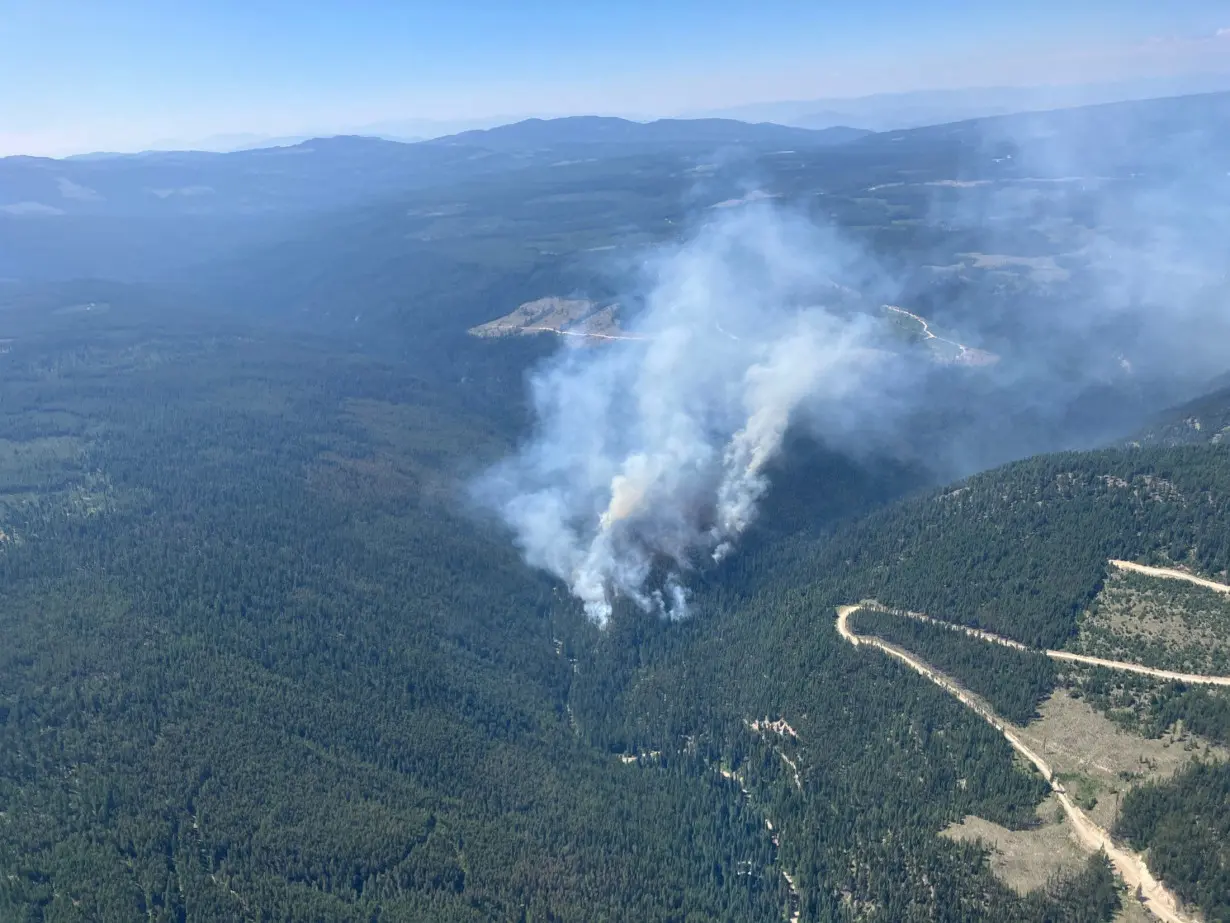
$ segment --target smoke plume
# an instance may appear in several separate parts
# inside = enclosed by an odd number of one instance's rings
[[[887,361],[884,321],[849,304],[849,292],[837,280],[853,278],[874,289],[875,279],[861,255],[803,219],[765,204],[727,211],[682,244],[656,256],[647,265],[644,303],[624,327],[633,338],[598,348],[566,348],[531,379],[537,430],[520,452],[488,474],[479,490],[514,530],[528,562],[564,579],[594,621],[605,623],[617,596],[678,618],[687,611],[683,574],[706,556],[720,560],[753,520],[768,485],[764,468],[778,454],[788,427],[804,407],[811,416],[838,419],[838,408],[857,392],[864,407],[872,394],[887,395],[902,379],[900,364]]]
[[[686,611],[685,575],[701,562],[725,556],[754,519],[768,487],[766,470],[795,424],[841,451],[869,447],[911,457],[944,480],[1027,455],[1124,439],[1153,413],[1194,395],[1230,366],[1230,311],[1226,272],[1230,226],[1229,134],[1205,116],[1230,111],[1230,96],[1017,117],[964,129],[889,137],[868,185],[853,185],[847,160],[825,172],[801,154],[777,180],[831,215],[853,215],[844,231],[819,226],[773,202],[774,175],[765,176],[766,191],[706,210],[712,219],[682,244],[659,251],[647,264],[639,309],[623,325],[633,338],[599,348],[564,348],[531,379],[536,430],[518,453],[485,476],[479,491],[512,528],[528,562],[562,578],[598,623],[609,618],[616,597],[678,617]],[[871,225],[889,245],[874,259],[877,236],[863,233]],[[891,215],[914,216],[900,226]]]

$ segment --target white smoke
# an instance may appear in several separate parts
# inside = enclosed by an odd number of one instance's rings
[[[564,349],[533,376],[534,435],[521,451],[483,479],[479,493],[512,527],[528,561],[562,578],[599,623],[609,618],[616,596],[674,616],[686,612],[688,569],[729,554],[757,513],[774,459],[791,427],[800,423],[844,453],[863,446],[919,461],[941,476],[955,476],[1025,455],[1123,438],[1161,406],[1192,396],[1226,368],[1230,326],[1225,269],[1230,210],[1225,133],[1216,130],[1229,106],[1197,99],[1193,111],[1184,100],[989,121],[950,164],[922,134],[909,143],[924,153],[885,159],[905,197],[893,207],[916,208],[917,187],[933,198],[928,221],[910,234],[904,254],[887,254],[905,287],[885,287],[875,261],[840,239],[752,193],[708,212],[714,220],[685,242],[658,253],[648,264],[643,307],[625,326],[637,339],[594,348]],[[913,354],[882,348],[877,307],[898,298],[941,328],[1002,360],[983,367],[924,368],[926,347]]]
[[[827,232],[771,206],[759,205],[723,214],[684,243],[649,261],[647,294],[640,312],[624,325],[638,338],[597,347],[565,348],[531,379],[537,423],[533,438],[517,453],[481,481],[478,492],[511,525],[528,562],[562,578],[598,624],[608,620],[617,595],[677,618],[686,613],[685,573],[702,557],[722,558],[752,521],[767,487],[766,466],[778,453],[788,428],[804,404],[813,416],[835,418],[824,405],[844,403],[852,392],[881,391],[889,385],[887,353],[877,347],[882,321],[841,303],[849,296],[834,280],[866,267],[863,259]]]

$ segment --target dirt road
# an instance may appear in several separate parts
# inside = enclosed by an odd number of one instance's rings
[[[888,310],[910,318],[920,325],[925,339],[941,339],[930,329],[928,321],[920,316],[895,305],[883,305]],[[943,340],[957,346],[962,345],[953,341]]]
[[[1177,569],[1154,567],[1123,560],[1111,559],[1109,563],[1118,568],[1160,578],[1181,580],[1222,593],[1230,594],[1230,585],[1199,577]]]
[[[1046,650],[1047,656],[1056,660],[1077,662],[1155,677],[1161,679],[1198,685],[1230,686],[1230,676],[1223,676],[1196,674],[1190,674],[1144,666],[1132,663],[1116,661],[1063,651]]]
[[[638,341],[647,339],[646,337],[631,335],[622,335],[595,333],[567,330],[541,325],[529,325],[517,329],[534,332],[548,332],[563,336],[568,336],[586,339],[613,340],[623,340]]]
[[[842,606],[837,609],[837,629],[840,636],[856,647],[866,645],[875,647],[901,661],[951,694],[1002,733],[1014,749],[1035,766],[1052,787],[1081,843],[1091,851],[1103,850],[1131,892],[1139,890],[1144,906],[1156,917],[1166,923],[1195,923],[1196,918],[1183,915],[1173,894],[1151,874],[1141,855],[1115,844],[1108,833],[1092,821],[1071,800],[1046,761],[1025,744],[991,709],[948,677],[940,673],[906,651],[872,636],[859,636],[849,628],[849,616],[862,606]]]
[[[1046,656],[1056,660],[1081,663],[1145,675],[1160,679],[1198,685],[1230,686],[1230,676],[1191,674],[1157,668],[1153,668],[1133,663],[1112,660],[1060,650],[1044,650]],[[983,630],[935,619],[920,613],[884,609],[898,615],[966,634],[977,639],[1023,651],[1032,650],[1019,642]],[[1230,588],[1219,584],[1212,584],[1229,592]],[[1117,565],[1129,562],[1111,562]],[[1190,578],[1196,582],[1203,578]],[[1134,565],[1132,569],[1144,566]],[[1184,580],[1191,575],[1183,575]],[[1203,581],[1206,585],[1212,581]]]
[[[938,343],[945,343],[956,348],[958,354],[951,360],[959,364],[976,365],[986,365],[998,361],[998,357],[985,351],[969,347],[956,341],[939,336],[931,330],[929,322],[924,318],[899,306],[886,304],[882,308],[895,313],[910,318],[920,326],[924,340],[934,340]]]

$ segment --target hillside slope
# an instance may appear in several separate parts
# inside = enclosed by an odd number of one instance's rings
[[[1230,441],[1230,386],[1225,386],[1157,416],[1131,440],[1136,445],[1180,445],[1205,443],[1220,444]]]
[[[867,664],[838,640],[820,607],[845,588],[798,576],[788,536],[762,533],[760,550],[731,560],[764,570],[745,582],[734,565],[697,584],[697,618],[675,625],[624,610],[600,633],[554,585],[522,565],[502,534],[465,512],[465,473],[503,451],[518,430],[504,406],[327,344],[244,328],[128,325],[117,294],[110,312],[56,316],[56,327],[20,337],[3,359],[9,451],[0,457],[0,578],[8,601],[0,616],[0,915],[17,919],[172,919],[369,920],[373,916],[443,919],[766,919],[798,913],[800,919],[953,920],[1104,919],[1115,901],[1107,868],[1096,865],[1046,891],[1015,894],[985,869],[982,849],[935,836],[970,813],[1017,829],[1032,824],[1046,784],[1016,767],[1002,737],[888,663]],[[814,492],[817,525],[880,501],[909,478],[812,455],[846,496]]]
[[[1099,592],[1110,558],[1190,565],[1196,572],[1224,577],[1230,567],[1230,466],[1223,446],[1194,446],[1182,448],[1128,449],[1044,456],[1014,463],[875,514],[838,532],[819,551],[815,566],[835,574],[834,583],[849,588],[853,598],[876,597],[883,602],[993,631],[1035,647],[1058,648],[1075,632],[1077,616]]]
[[[848,853],[829,839],[837,822],[837,843],[874,834],[876,811],[867,801],[873,788],[887,812],[912,819],[885,823],[895,834],[932,825],[948,795],[912,793],[899,803],[891,792],[912,790],[913,780],[896,772],[901,757],[877,752],[881,734],[890,740],[907,718],[866,712],[863,698],[893,697],[898,689],[938,707],[926,682],[880,662],[848,663],[831,630],[833,608],[865,598],[988,629],[1035,647],[1058,647],[1074,635],[1079,618],[1105,581],[1111,555],[1180,565],[1224,580],[1230,552],[1230,466],[1223,446],[1071,453],[1030,459],[898,502],[808,538],[804,532],[758,544],[710,574],[696,606],[705,615],[675,631],[655,652],[614,676],[598,662],[590,668],[607,673],[601,695],[622,701],[623,723],[605,733],[650,748],[713,724],[715,714],[783,715],[796,733],[800,746],[789,752],[804,780],[798,820],[785,821],[782,847],[801,834],[800,880],[808,884],[845,880],[832,870]],[[967,638],[961,633],[883,619],[874,630],[897,630],[900,644],[950,668],[958,679],[1026,723],[1060,680],[1101,708],[1109,707],[1133,733],[1175,734],[1175,722],[1218,743],[1230,743],[1230,697],[1220,690],[1195,690],[1128,677],[1126,690],[1143,699],[1139,732],[1115,679],[1065,671],[1061,679],[1046,658]],[[1209,819],[1209,832],[1158,873],[1183,898],[1217,908],[1216,845],[1227,832],[1219,819]],[[1175,832],[1199,821],[1161,780],[1158,797],[1129,804],[1165,805],[1166,821],[1135,821],[1125,802],[1124,823],[1138,851],[1173,842]],[[881,767],[864,778],[865,791],[843,775],[852,769],[841,754],[851,746]],[[888,874],[890,901],[908,893],[913,878],[902,867]],[[871,814],[849,828],[840,827],[838,804],[848,800]],[[949,736],[964,720],[954,714],[938,725],[914,726],[914,734]],[[1230,764],[1218,763],[1212,771],[1221,786],[1230,778]],[[853,742],[852,723],[878,732]],[[945,764],[937,758],[923,774],[930,780]],[[911,840],[911,847],[932,856],[928,841]],[[806,834],[826,830],[817,842]]]

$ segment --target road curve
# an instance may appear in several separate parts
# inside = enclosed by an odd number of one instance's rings
[[[1118,661],[1061,650],[1048,650],[1042,651],[1051,659],[1085,664],[1151,676],[1159,679],[1195,685],[1209,685],[1230,687],[1230,676],[1198,674],[1193,674],[1145,666],[1129,662]],[[855,608],[872,608],[965,634],[978,639],[1023,651],[1033,650],[1020,642],[983,630],[937,619],[918,613],[866,605]],[[1224,588],[1230,593],[1230,587]]]
[[[1209,580],[1177,569],[1148,566],[1133,562],[1115,559],[1111,559],[1109,563],[1117,568],[1160,578],[1181,580],[1222,593],[1230,594],[1230,585]]]
[[[1139,892],[1145,908],[1165,923],[1196,923],[1196,918],[1183,915],[1173,894],[1152,875],[1140,854],[1116,845],[1107,832],[1096,824],[1072,802],[1063,787],[1055,778],[1049,764],[1022,741],[995,712],[944,674],[938,672],[909,653],[874,636],[856,634],[849,626],[849,616],[863,606],[838,606],[836,627],[840,636],[855,647],[866,645],[877,648],[904,663],[951,694],[1002,733],[1014,749],[1035,766],[1051,786],[1069,819],[1081,843],[1091,851],[1103,850],[1130,890]]]

